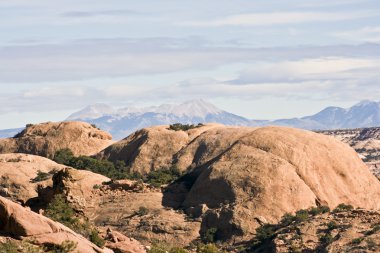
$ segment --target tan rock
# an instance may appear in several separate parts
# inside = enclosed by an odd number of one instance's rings
[[[38,155],[51,158],[53,157],[56,151],[67,148],[71,149],[76,156],[81,155],[92,155],[102,150],[113,143],[111,135],[94,127],[87,123],[81,122],[50,122],[29,126],[14,138],[4,139],[0,139],[0,153],[25,153]]]
[[[17,204],[13,203],[13,202],[2,197],[0,197],[0,220],[2,235],[9,236],[18,239],[24,238],[25,239],[30,239],[37,242],[39,245],[50,244],[58,245],[67,239],[78,244],[76,249],[80,252],[93,253],[98,253],[103,252],[103,250],[68,228],[41,215],[28,210]]]
[[[45,180],[38,182],[32,182],[37,177],[38,171],[45,173],[52,173],[66,167],[56,163],[48,159],[38,156],[23,154],[0,154],[0,195],[22,203],[26,203],[30,199],[34,198],[38,196],[37,190],[38,186],[44,187],[51,186],[52,184],[51,176]]]
[[[123,140],[116,143],[110,146],[96,156],[113,161],[121,160],[126,162],[126,164],[130,166],[132,171],[138,172],[144,174],[148,173],[152,170],[155,170],[163,167],[167,168],[172,166],[173,156],[182,148],[203,132],[217,126],[216,124],[211,124],[186,131],[178,131],[170,130],[168,125],[151,127],[140,130],[132,134]]]

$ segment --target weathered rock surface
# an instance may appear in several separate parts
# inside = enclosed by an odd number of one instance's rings
[[[51,178],[54,172],[64,168],[65,166],[56,163],[48,159],[39,156],[23,154],[0,154],[0,195],[21,203],[25,203],[30,199],[38,196],[37,190],[38,186],[43,188],[53,184]],[[48,173],[45,176],[36,180],[39,171],[42,173]]]
[[[49,122],[36,125],[31,125],[13,138],[4,139],[0,139],[0,153],[24,153],[37,155],[52,158],[57,150],[68,148],[71,149],[76,156],[81,155],[92,155],[102,150],[113,143],[111,135],[94,127],[87,123],[81,122]]]
[[[186,131],[178,131],[170,130],[168,125],[145,128],[132,134],[123,140],[116,143],[108,147],[97,155],[100,158],[107,159],[113,161],[121,160],[126,162],[126,164],[130,166],[132,171],[138,172],[144,174],[156,169],[164,167],[167,168],[172,166],[173,156],[182,148],[203,132],[218,126],[217,124],[209,124],[204,126]]]
[[[217,236],[221,239],[232,239],[234,235],[239,237],[252,235],[259,224],[260,217],[269,222],[276,222],[286,212],[290,212],[316,205],[327,205],[332,208],[341,203],[351,204],[356,207],[362,207],[370,209],[380,209],[380,183],[370,172],[353,149],[333,138],[307,131],[281,127],[245,128],[219,127],[204,132],[174,155],[176,164],[182,169],[190,168],[190,173],[168,188],[164,196],[164,204],[187,210],[205,205],[210,208],[202,217],[202,225],[201,234],[209,228],[218,228]]]
[[[78,252],[95,253],[103,252],[103,250],[68,228],[59,223],[53,221],[39,214],[37,214],[13,202],[2,197],[0,197],[0,229],[2,233],[2,236],[6,236],[18,239],[30,239],[39,245],[50,244],[59,245],[67,240],[77,243],[77,247],[76,249]]]
[[[119,231],[131,238],[135,238],[146,245],[150,245],[152,241],[169,241],[180,246],[187,245],[199,237],[200,223],[186,220],[186,215],[166,207],[162,205],[163,194],[160,189],[153,188],[146,184],[140,182],[127,180],[121,180],[104,183],[109,180],[101,176],[96,180],[96,176],[92,177],[89,173],[84,177],[78,176],[78,173],[85,172],[72,169],[65,169],[54,176],[54,181],[53,190],[55,193],[64,194],[75,209],[82,212],[100,229],[104,231],[111,229],[116,237],[120,237]],[[119,247],[124,248],[130,244],[132,239],[121,242],[122,238],[112,243],[107,244],[111,248]],[[119,252],[129,252],[127,251],[116,251]]]

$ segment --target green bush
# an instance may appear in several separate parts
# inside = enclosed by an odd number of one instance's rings
[[[271,224],[266,224],[256,229],[256,234],[254,240],[254,245],[258,245],[262,244],[267,241],[271,239],[275,236],[276,226]]]
[[[91,230],[89,237],[90,241],[96,245],[101,248],[103,248],[105,244],[105,240],[101,237],[99,235],[99,231],[96,230],[96,229],[92,229],[94,230]]]
[[[34,179],[31,180],[32,183],[35,183],[47,180],[48,179],[51,177],[51,173],[41,172],[43,171],[38,170],[37,175]]]
[[[287,226],[291,224],[295,219],[295,217],[289,213],[285,213],[281,219],[280,224],[282,226]]]
[[[58,163],[78,169],[91,171],[95,173],[101,174],[115,180],[122,179],[137,179],[142,177],[136,173],[131,173],[130,168],[126,165],[124,161],[116,161],[115,163],[105,160],[100,160],[87,156],[83,156],[75,157],[70,149],[63,149],[56,152],[54,156],[54,161]]]
[[[0,253],[18,253],[19,251],[19,246],[15,243],[11,241],[6,241],[8,242],[2,243],[0,245]]]
[[[334,221],[330,221],[327,225],[328,230],[330,231],[335,229],[338,228],[338,224]]]
[[[321,235],[319,239],[320,243],[324,245],[328,245],[333,242],[334,239],[331,233],[329,231],[328,233]]]
[[[210,243],[208,244],[202,244],[198,245],[197,250],[196,252],[199,253],[222,253],[215,244],[210,244]]]
[[[60,223],[74,230],[76,230],[79,222],[79,220],[76,216],[76,214],[74,210],[68,203],[65,198],[62,194],[56,194],[45,210],[44,214],[51,219]]]
[[[66,200],[62,194],[56,194],[53,199],[48,205],[45,210],[44,214],[51,219],[60,223],[70,228],[76,232],[82,235],[98,246],[103,247],[105,243],[103,239],[99,236],[99,232],[95,229],[91,227],[87,220],[83,220],[79,219],[75,211]],[[61,249],[67,248],[71,244],[67,243]]]
[[[297,210],[295,217],[295,221],[298,222],[302,222],[307,220],[309,216],[309,212],[306,210],[302,209],[298,211]]]
[[[320,206],[316,207],[312,207],[310,210],[309,208],[309,214],[310,214],[314,216],[319,214],[326,213],[330,212],[330,208],[327,206]]]
[[[149,209],[145,207],[141,206],[140,206],[138,210],[134,213],[136,213],[136,215],[140,216],[140,217],[148,214],[149,213]]]
[[[216,241],[217,239],[216,235],[217,233],[217,228],[210,228],[206,230],[201,236],[202,241],[205,243],[212,243]]]
[[[198,125],[188,124],[175,123],[175,124],[170,125],[169,128],[170,130],[179,131],[185,131],[196,128],[203,126],[203,124],[199,123]]]
[[[349,211],[354,209],[352,205],[348,205],[343,203],[341,204],[340,204],[332,211],[335,213]]]
[[[170,183],[178,179],[182,174],[178,168],[174,166],[173,167],[167,168],[163,168],[153,171],[149,173],[144,181],[150,184],[155,187],[159,187],[162,185]]]
[[[72,241],[67,240],[62,243],[63,244],[57,245],[49,245],[45,246],[44,250],[50,253],[70,253],[74,252],[74,251],[77,247],[77,243],[76,243]]]
[[[359,245],[364,239],[364,237],[360,238],[356,238],[351,241],[351,244],[355,245]]]

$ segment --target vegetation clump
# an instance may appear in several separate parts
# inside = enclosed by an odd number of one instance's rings
[[[352,205],[342,204],[344,203],[340,204],[332,211],[335,213],[350,211],[354,209]]]
[[[181,172],[177,167],[173,166],[169,168],[161,168],[157,170],[153,171],[150,172],[144,180],[144,182],[148,183],[154,186],[155,187],[159,187],[163,185],[167,184],[176,180],[183,174]]]
[[[171,130],[178,131],[185,131],[196,128],[203,126],[202,122],[197,125],[191,124],[186,124],[176,123],[169,126],[170,131]]]
[[[114,163],[106,160],[100,160],[90,157],[86,156],[82,156],[76,157],[74,155],[70,149],[63,149],[56,152],[54,156],[54,161],[58,163],[78,169],[85,170],[89,170],[95,173],[101,174],[115,180],[122,179],[135,179],[140,177],[134,173],[130,173],[130,168],[126,166],[124,161],[118,161]]]
[[[45,210],[44,214],[51,219],[60,223],[70,228],[76,232],[82,235],[98,246],[103,247],[105,243],[103,239],[99,236],[99,232],[91,226],[87,220],[80,219],[74,209],[70,205],[62,194],[57,194],[48,205]]]
[[[201,236],[202,241],[205,243],[211,243],[216,242],[217,238],[217,228],[213,228],[215,227],[211,228],[210,228],[205,231]]]
[[[51,178],[52,174],[56,173],[55,172],[54,170],[50,172],[46,173],[47,172],[43,172],[39,170],[38,169],[37,176],[34,178],[30,180],[32,181],[30,182],[35,183],[47,180],[47,179]]]

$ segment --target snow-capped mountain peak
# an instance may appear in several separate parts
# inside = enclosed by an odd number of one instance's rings
[[[105,115],[111,115],[115,113],[115,109],[108,105],[99,103],[97,104],[90,105],[81,110],[70,115],[67,119],[68,120],[73,120],[80,119],[84,120],[95,119],[101,117]]]

